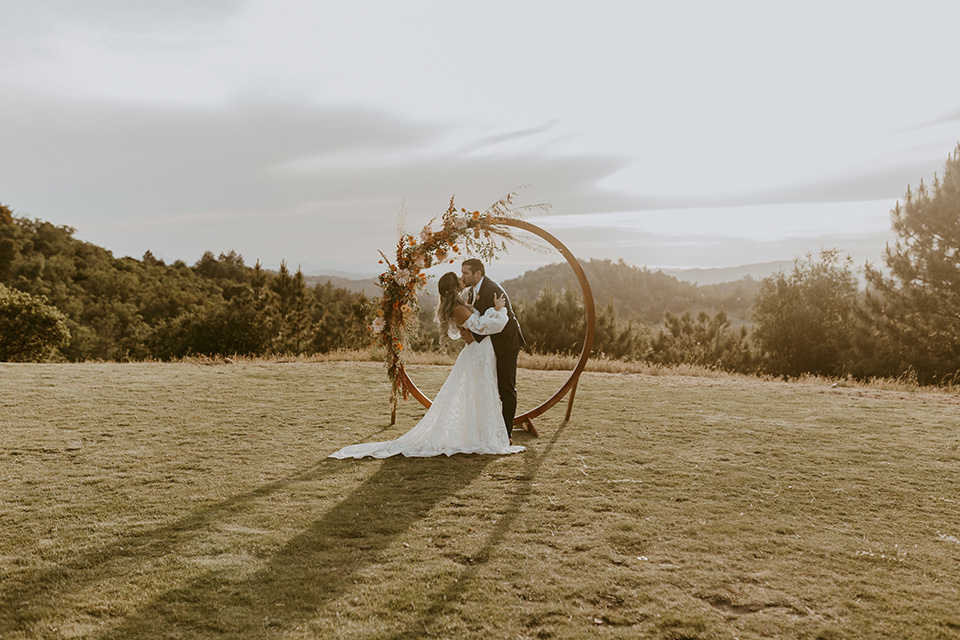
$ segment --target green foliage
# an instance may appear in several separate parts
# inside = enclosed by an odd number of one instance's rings
[[[526,350],[535,353],[577,354],[581,351],[586,332],[586,317],[582,296],[572,281],[568,281],[566,287],[559,292],[548,282],[531,305],[520,300],[517,305],[517,315],[520,322],[526,343]],[[636,359],[646,352],[649,340],[649,331],[642,322],[632,320],[625,322],[618,319],[614,305],[611,301],[605,306],[596,308],[595,332],[592,353],[613,358]]]
[[[549,284],[540,293],[534,302],[529,305],[518,302],[516,311],[526,343],[526,350],[535,353],[561,353],[568,354],[579,353],[582,348],[585,335],[585,314],[581,297],[569,286],[558,292]]]
[[[13,220],[12,211],[0,202],[0,281],[5,280],[9,273],[11,266],[18,256],[18,242],[15,240],[18,230]]]
[[[236,297],[229,302],[221,301],[182,314],[171,320],[161,323],[153,332],[150,339],[150,354],[157,358],[168,359],[197,354],[206,355],[228,354],[253,355],[265,353],[265,336],[246,298]]]
[[[595,334],[593,348],[593,353],[599,356],[617,359],[640,359],[649,351],[650,333],[649,327],[643,321],[632,319],[625,321],[619,319],[614,305],[612,301],[605,306],[598,306],[596,311]]]
[[[678,316],[667,311],[664,318],[665,331],[661,329],[652,344],[651,353],[647,359],[653,362],[666,365],[683,364],[694,364],[741,372],[752,371],[754,367],[754,358],[749,345],[747,328],[742,326],[739,331],[734,331],[725,311],[721,310],[711,317],[706,311],[700,311],[695,318],[689,310]]]
[[[108,250],[73,238],[73,228],[13,216],[9,209],[0,205],[0,283],[35,296],[42,296],[63,313],[71,339],[60,347],[62,357],[75,361],[91,359],[120,360],[179,357],[192,354],[235,354],[310,353],[337,348],[364,348],[369,342],[363,308],[367,301],[363,295],[341,290],[335,293],[326,288],[307,289],[302,271],[292,275],[283,263],[279,274],[267,273],[258,263],[252,268],[245,265],[242,257],[233,251],[216,257],[208,250],[192,268],[180,261],[168,266],[148,251],[141,260],[114,257]]]
[[[273,340],[272,350],[277,353],[293,354],[302,353],[308,341],[308,330],[310,322],[308,296],[303,274],[299,267],[296,274],[291,275],[285,262],[281,262],[279,272],[270,285],[270,289],[274,292],[277,305],[276,324],[277,331]]]
[[[0,285],[0,361],[7,362],[45,361],[55,349],[66,344],[70,336],[63,313],[46,303],[44,299]]]
[[[821,251],[818,261],[809,255],[803,260],[797,259],[791,273],[779,272],[761,281],[754,305],[755,328],[753,336],[765,356],[765,368],[774,374],[795,375],[807,372],[831,375],[843,374],[851,346],[851,336],[856,325],[858,282],[849,257],[843,258],[835,248]]]
[[[310,351],[324,353],[336,350],[363,347],[371,343],[367,327],[370,302],[365,295],[352,293],[345,289],[333,286],[329,281],[325,284],[316,286],[310,291],[317,303],[312,309],[312,333]]]
[[[915,193],[908,188],[903,205],[898,202],[893,212],[893,229],[899,236],[893,246],[887,246],[884,258],[890,275],[868,265],[865,275],[870,286],[866,306],[874,331],[872,348],[874,367],[887,375],[898,375],[911,370],[923,381],[955,380],[960,371],[960,234],[960,143],[946,162],[942,179],[935,176],[932,190],[921,182]]]

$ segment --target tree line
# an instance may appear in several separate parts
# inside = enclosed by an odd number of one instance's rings
[[[608,261],[587,263],[583,268],[591,277],[591,288],[611,294],[603,322],[598,315],[597,335],[609,335],[612,326],[617,339],[598,339],[593,349],[610,355],[665,364],[691,363],[738,372],[797,376],[808,373],[864,379],[874,377],[907,377],[924,384],[960,384],[960,143],[946,161],[942,177],[935,174],[933,184],[910,188],[891,213],[897,240],[884,250],[884,268],[867,263],[861,270],[836,248],[795,260],[792,270],[775,273],[752,286],[749,280],[713,288],[697,287],[677,282],[660,290],[673,292],[672,304],[687,303],[685,310],[666,309],[659,327],[617,320],[618,309],[632,308],[643,316],[636,305],[651,302],[650,282],[668,282],[671,277]],[[531,305],[517,305],[533,312],[530,318],[518,312],[534,349],[575,353],[582,344],[583,322],[582,301],[570,283],[558,293],[547,285]],[[746,315],[750,323],[734,322],[728,311]]]
[[[891,214],[897,241],[885,249],[884,269],[868,264],[860,270],[836,248],[796,260],[791,271],[780,271],[759,281],[749,278],[719,285],[700,286],[620,262],[593,260],[582,263],[597,300],[594,353],[614,358],[670,364],[694,364],[738,372],[798,376],[806,373],[863,378],[908,376],[922,383],[951,384],[960,381],[960,144],[931,184],[909,189]],[[193,267],[178,261],[168,266],[148,252],[140,259],[114,258],[109,251],[74,238],[72,228],[13,216],[11,209],[0,205],[0,360],[41,359],[52,353],[65,360],[172,358],[193,354],[264,354],[313,353],[369,346],[367,297],[328,283],[307,287],[302,272],[291,273],[283,263],[277,273],[245,265],[240,255],[206,253]],[[567,264],[548,265],[502,284],[513,298],[530,352],[579,353],[585,332],[582,297]],[[424,295],[414,349],[435,350],[440,344],[429,294]],[[30,341],[24,327],[36,328]]]
[[[265,270],[258,262],[250,267],[233,251],[216,257],[208,250],[193,267],[179,260],[168,265],[148,251],[141,259],[114,257],[110,251],[74,237],[74,228],[15,216],[10,208],[0,204],[0,361],[37,360],[52,356],[67,361],[169,359],[193,355],[251,355],[321,353],[337,349],[363,348],[368,346],[366,296],[324,283],[307,288],[302,271],[291,272],[284,263],[276,273]]]

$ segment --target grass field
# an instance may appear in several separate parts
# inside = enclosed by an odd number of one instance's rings
[[[0,638],[919,638],[960,638],[960,394],[836,387],[819,381],[788,383],[741,378],[585,373],[571,419],[563,424],[563,404],[537,420],[542,437],[517,436],[529,450],[516,456],[342,461],[324,457],[344,444],[393,438],[412,426],[424,410],[413,402],[402,403],[395,428],[388,425],[387,384],[383,366],[367,362],[242,363],[229,365],[177,364],[0,365]],[[565,380],[565,373],[522,370],[520,376],[522,407],[547,397]],[[412,376],[428,392],[438,389],[448,368],[421,364]]]

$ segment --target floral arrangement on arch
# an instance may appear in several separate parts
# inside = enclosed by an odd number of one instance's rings
[[[401,232],[393,262],[381,251],[380,263],[388,266],[378,278],[383,295],[373,301],[377,314],[369,328],[386,350],[386,362],[388,375],[391,381],[390,406],[395,409],[399,392],[407,399],[407,389],[400,384],[404,368],[404,352],[408,345],[408,336],[416,324],[420,309],[419,294],[428,281],[425,269],[446,262],[453,264],[465,255],[476,256],[489,263],[499,251],[506,249],[506,240],[516,241],[515,235],[500,220],[521,218],[523,212],[536,208],[547,209],[547,204],[510,208],[517,194],[511,192],[482,212],[457,208],[452,197],[446,211],[441,217],[432,219],[417,236]]]

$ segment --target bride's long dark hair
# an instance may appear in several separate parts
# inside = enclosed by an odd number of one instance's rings
[[[441,332],[441,337],[446,336],[448,327],[457,325],[454,316],[454,309],[458,306],[467,306],[461,299],[459,294],[462,289],[458,275],[453,272],[447,272],[438,280],[438,287],[439,299],[436,311],[436,316]]]

